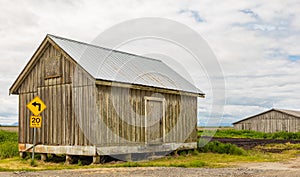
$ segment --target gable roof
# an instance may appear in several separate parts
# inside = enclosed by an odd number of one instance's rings
[[[204,93],[160,60],[155,59],[132,54],[85,43],[48,34],[43,42],[49,40],[59,47],[92,76],[96,79],[101,80],[140,85],[187,92],[196,94],[199,96],[204,96]],[[14,93],[16,89],[16,83],[20,82],[25,76],[24,72],[26,68],[32,65],[35,55],[34,55],[10,89],[10,93]],[[40,46],[38,50],[42,47]]]
[[[276,110],[283,113],[296,117],[300,118],[300,111],[292,110],[278,109],[274,109]]]
[[[273,109],[266,111],[250,117],[246,118],[243,119],[233,123],[234,124],[240,123],[241,122],[255,117],[261,115],[265,114],[269,112],[274,111],[278,112],[292,116],[299,118],[300,118],[300,111],[292,110],[281,109],[277,109],[273,108]]]

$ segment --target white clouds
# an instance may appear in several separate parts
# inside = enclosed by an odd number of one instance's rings
[[[203,34],[207,39],[213,48],[222,66],[226,80],[226,86],[227,104],[225,107],[225,118],[228,117],[235,119],[250,115],[272,107],[281,107],[293,109],[299,109],[298,95],[300,70],[299,69],[299,62],[293,62],[288,59],[289,55],[299,52],[299,31],[295,32],[295,29],[291,28],[290,24],[294,24],[296,17],[296,6],[290,4],[274,3],[273,1],[269,7],[269,3],[257,4],[250,2],[253,4],[243,4],[233,5],[225,10],[221,9],[216,15],[211,15],[207,24],[200,25],[208,25],[204,30]],[[253,13],[239,14],[241,9],[247,9]],[[210,12],[215,12],[214,6]],[[213,27],[218,27],[220,24],[220,28],[211,29]],[[289,10],[292,5],[294,10]],[[223,8],[227,5],[219,6]],[[204,14],[204,19],[208,19]],[[222,22],[218,22],[220,18]],[[218,17],[218,20],[213,19]]]
[[[211,46],[217,57],[223,69],[226,81],[226,94],[228,102],[225,108],[225,115],[228,120],[235,120],[264,110],[271,107],[299,109],[300,102],[298,91],[300,87],[299,83],[300,71],[300,62],[288,60],[290,55],[300,55],[300,4],[297,0],[281,1],[237,1],[233,0],[219,1],[204,0],[178,1],[169,0],[163,1],[158,0],[148,1],[117,0],[112,1],[21,1],[17,3],[12,1],[0,1],[1,8],[0,13],[0,33],[1,37],[0,46],[0,97],[1,101],[0,118],[0,123],[4,121],[3,113],[12,117],[18,113],[14,105],[17,97],[7,97],[7,90],[31,56],[46,34],[50,33],[89,42],[102,31],[119,22],[133,18],[150,17],[165,17],[185,24],[201,34]],[[207,98],[201,101],[201,115],[208,116],[205,112],[209,113],[212,100],[211,89],[205,78],[198,78],[197,85],[207,93]],[[196,21],[198,17],[204,20]],[[183,11],[187,13],[179,13]]]

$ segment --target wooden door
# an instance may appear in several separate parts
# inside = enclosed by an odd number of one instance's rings
[[[145,120],[145,139],[147,144],[160,144],[163,142],[164,126],[164,101],[160,99],[154,99],[149,98],[145,100],[147,101],[146,102],[145,107],[146,105],[145,112],[146,113]]]

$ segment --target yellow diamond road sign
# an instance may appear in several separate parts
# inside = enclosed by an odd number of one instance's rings
[[[31,116],[30,119],[30,127],[33,128],[41,128],[42,122],[42,117],[40,116]]]
[[[42,100],[37,96],[27,104],[27,108],[36,116],[40,114],[45,108],[46,110],[46,106]]]

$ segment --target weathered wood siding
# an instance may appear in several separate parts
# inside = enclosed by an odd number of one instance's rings
[[[26,104],[38,95],[48,107],[40,114],[43,118],[43,123],[41,128],[37,129],[37,143],[51,145],[82,145],[87,144],[84,140],[79,138],[83,136],[83,134],[75,120],[72,108],[72,79],[75,67],[75,63],[53,46],[48,44],[36,61],[37,61],[32,69],[27,76],[18,90],[19,96],[19,143],[32,143],[33,129],[29,127],[29,118],[32,113],[26,108]]]
[[[18,90],[19,96],[19,143],[24,144],[32,144],[33,129],[29,127],[29,119],[31,112],[26,108],[26,104],[38,95],[48,107],[41,114],[43,120],[42,127],[37,130],[37,143],[45,145],[69,145],[80,146],[91,145],[104,146],[127,145],[139,145],[145,143],[145,97],[151,97],[164,98],[164,111],[164,122],[160,121],[164,132],[164,142],[168,143],[197,142],[197,98],[193,96],[188,96],[165,93],[157,93],[149,91],[119,87],[99,85],[95,85],[95,80],[72,60],[57,48],[50,44],[48,44],[38,57],[34,66],[24,80]]]
[[[196,129],[197,125],[197,98],[195,97],[163,93],[157,94],[154,92],[141,90],[116,87],[97,85],[97,100],[100,118],[105,125],[102,129],[96,129],[95,132],[98,137],[95,143],[100,146],[127,145],[131,145],[144,144],[146,140],[145,139],[145,97],[150,97],[165,98],[165,120],[163,129],[165,129],[165,142],[176,142],[180,143],[187,142],[197,142],[197,133]],[[104,128],[108,126],[108,130]]]
[[[240,130],[252,130],[262,132],[266,132],[271,133],[280,131],[293,132],[299,132],[300,130],[300,119],[296,117],[276,111],[273,110],[264,114],[259,115],[254,117],[240,122],[234,125],[234,128]]]

